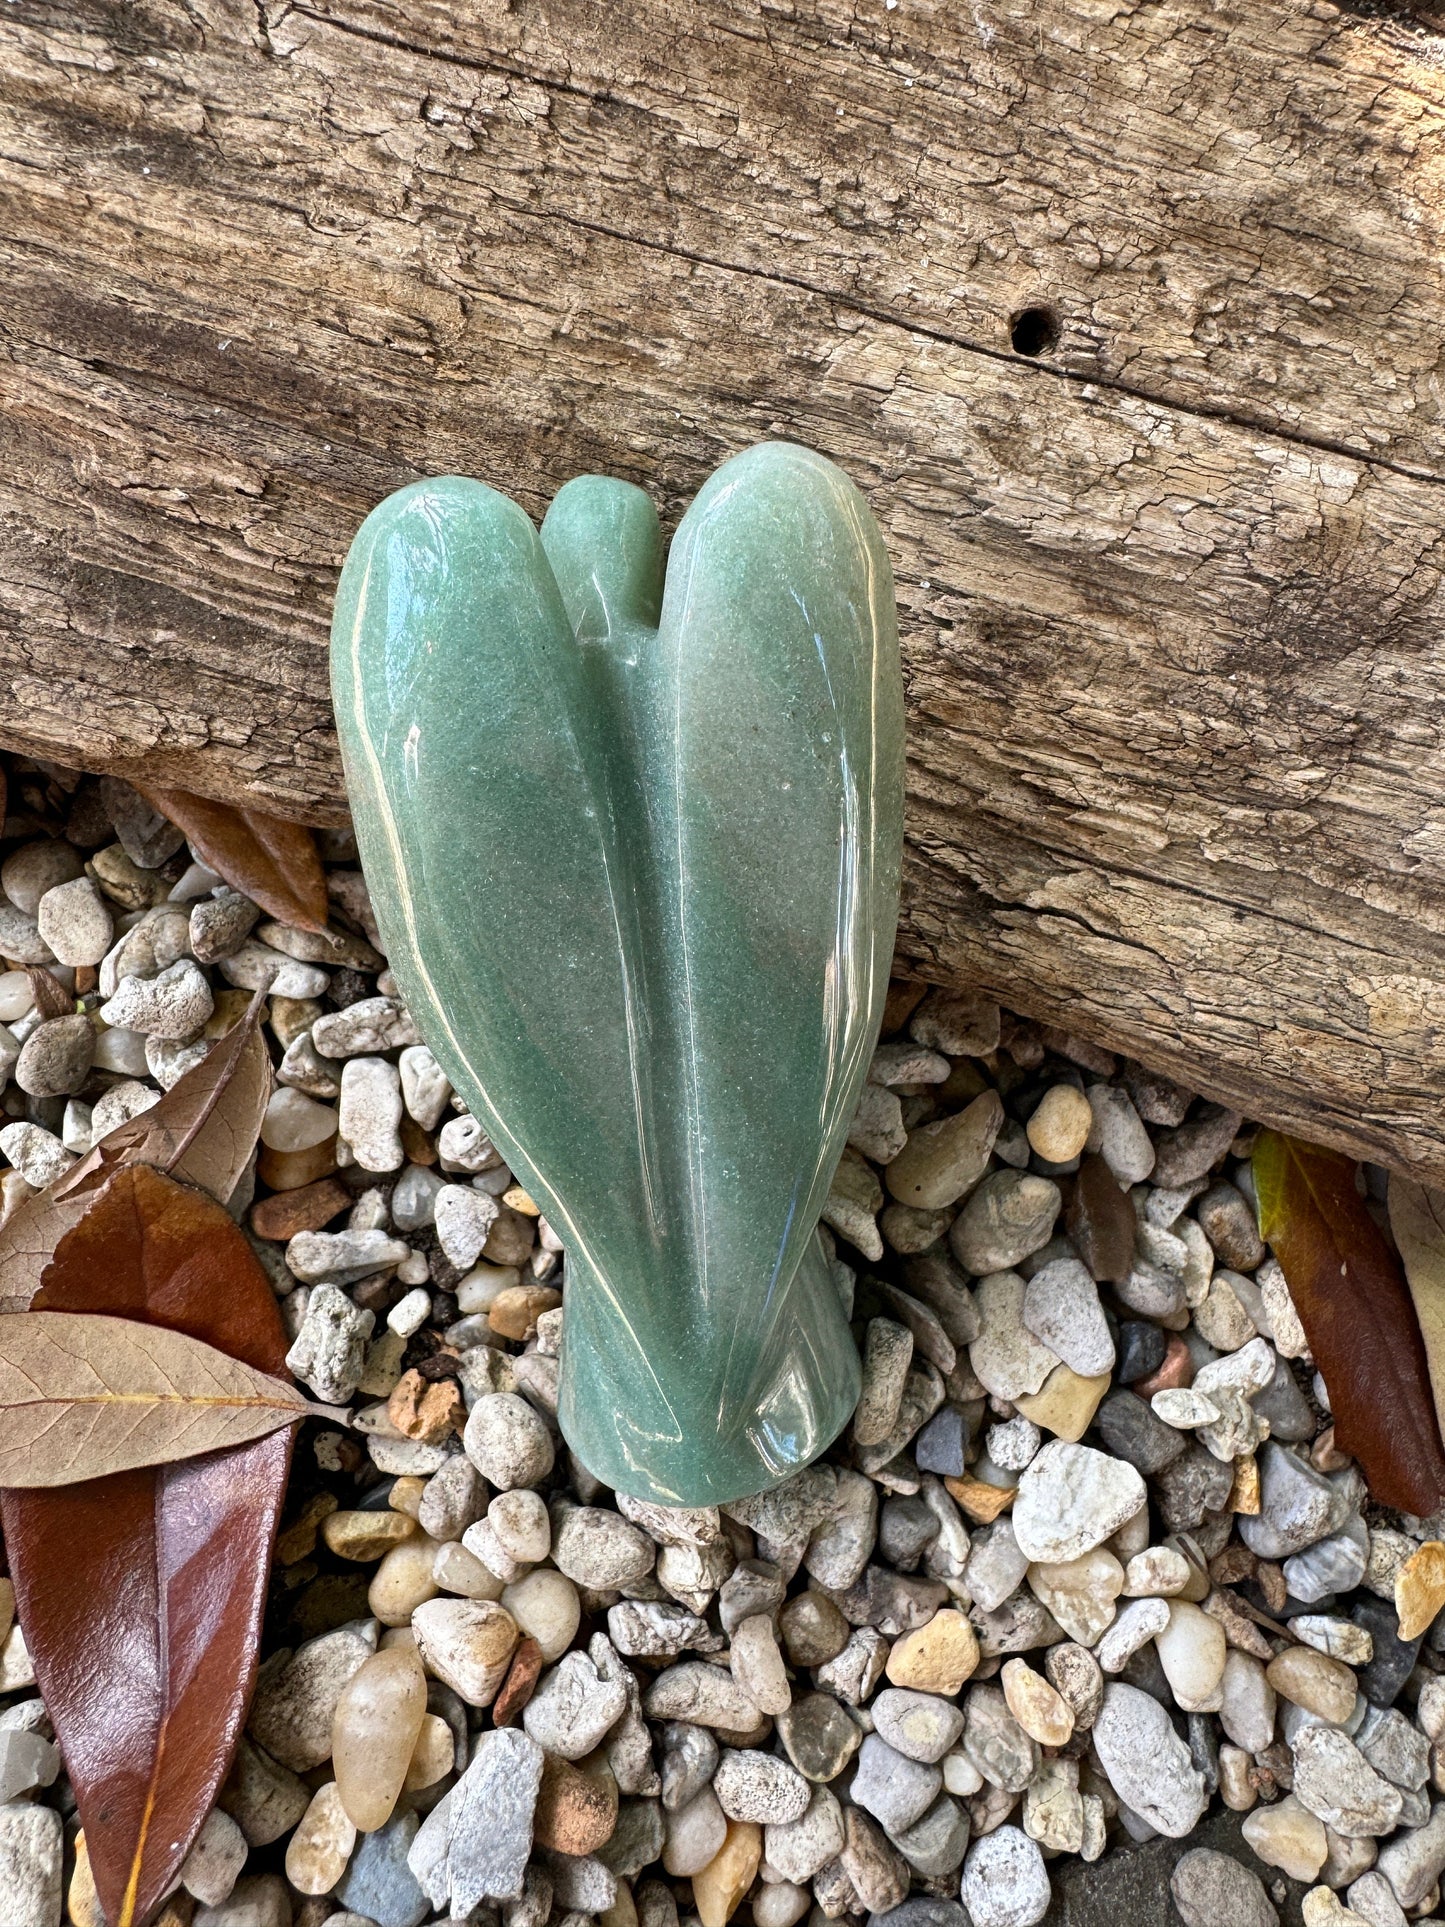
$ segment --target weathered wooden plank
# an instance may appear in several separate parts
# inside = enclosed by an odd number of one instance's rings
[[[54,5],[19,0],[0,17],[0,654],[0,740],[94,767],[146,766],[169,779],[323,821],[339,808],[323,649],[334,573],[357,521],[384,491],[427,471],[477,473],[540,509],[563,478],[590,467],[631,476],[676,510],[714,463],[760,435],[791,434],[842,461],[871,495],[898,566],[912,735],[904,953],[928,975],[977,977],[1013,1004],[1189,1073],[1268,1118],[1445,1177],[1445,803],[1441,799],[1440,516],[1444,41],[1411,22],[1314,5],[913,4],[592,7],[349,0]],[[1058,342],[1034,358],[1011,350],[1010,326],[1032,304],[1058,317]]]

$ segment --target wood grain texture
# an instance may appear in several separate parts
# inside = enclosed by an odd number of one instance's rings
[[[335,820],[340,795],[324,668],[330,593],[351,532],[382,493],[427,472],[477,474],[539,511],[564,478],[600,468],[653,488],[670,517],[725,456],[768,434],[804,440],[843,464],[870,496],[898,567],[911,733],[903,956],[928,977],[977,979],[1013,1005],[1158,1062],[1284,1127],[1445,1179],[1445,829],[1441,567],[1445,38],[1431,9],[1284,0],[796,0],[644,0],[625,10],[566,0],[15,0],[0,16],[0,662],[0,740],[314,820]],[[1058,315],[1058,341],[1033,360],[1012,351],[1011,324],[1031,304]]]

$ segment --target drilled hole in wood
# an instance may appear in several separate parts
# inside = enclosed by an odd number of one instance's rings
[[[1059,338],[1060,328],[1059,318],[1052,308],[1040,305],[1025,308],[1013,320],[1011,331],[1011,345],[1016,352],[1027,357],[1035,357],[1052,348]]]

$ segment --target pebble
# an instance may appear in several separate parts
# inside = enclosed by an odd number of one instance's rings
[[[1220,1712],[1221,1724],[1229,1739],[1248,1753],[1261,1754],[1273,1741],[1277,1706],[1277,1696],[1266,1675],[1265,1667],[1256,1656],[1231,1649],[1226,1656],[1222,1685]]]
[[[1105,1686],[1102,1707],[1093,1727],[1094,1744],[1107,1776],[1119,1797],[1157,1831],[1174,1838],[1183,1838],[1201,1817],[1209,1798],[1202,1774],[1194,1766],[1187,1746],[1179,1739],[1164,1708],[1148,1694],[1119,1680]]]
[[[985,1178],[972,1193],[949,1232],[950,1248],[964,1269],[979,1277],[1009,1270],[1049,1241],[1063,1201],[1058,1186],[1050,1180],[1007,1169]]]
[[[1273,1805],[1257,1807],[1246,1816],[1242,1828],[1244,1839],[1264,1865],[1278,1868],[1292,1879],[1312,1882],[1317,1879],[1327,1857],[1328,1841],[1324,1824],[1291,1793]]]
[[[965,1726],[963,1714],[952,1700],[930,1693],[891,1687],[878,1694],[870,1709],[878,1734],[898,1753],[925,1764],[936,1765],[957,1741]]]
[[[362,1835],[347,1871],[336,1891],[336,1899],[350,1911],[374,1922],[376,1927],[419,1927],[428,1910],[427,1898],[408,1865],[409,1855],[420,1825],[415,1811],[405,1811],[395,1815],[382,1829]]]
[[[850,1791],[850,1799],[873,1814],[890,1834],[896,1834],[919,1820],[941,1789],[943,1779],[938,1768],[896,1751],[876,1732],[863,1738]]]
[[[1168,1603],[1168,1625],[1157,1634],[1154,1643],[1176,1704],[1186,1712],[1218,1711],[1222,1702],[1221,1692],[1226,1660],[1226,1641],[1222,1626],[1193,1603],[1175,1598]]]
[[[1041,1267],[1027,1282],[1021,1312],[1023,1325],[1051,1352],[1083,1377],[1109,1372],[1115,1363],[1115,1347],[1104,1316],[1097,1286],[1082,1263],[1072,1258],[1061,1258]]]
[[[1087,1146],[1091,1152],[1098,1152],[1119,1184],[1128,1187],[1142,1182],[1151,1176],[1155,1161],[1154,1145],[1127,1091],[1116,1086],[1096,1082],[1088,1087],[1087,1094],[1092,1120]]]
[[[26,916],[34,916],[44,895],[55,887],[83,875],[83,861],[73,845],[59,838],[46,838],[24,844],[13,850],[0,867],[0,890],[13,906]]]
[[[1184,1927],[1279,1927],[1279,1916],[1258,1875],[1227,1854],[1200,1847],[1184,1854],[1176,1863],[1170,1878],[1170,1891]]]
[[[399,1797],[426,1710],[427,1683],[416,1647],[401,1644],[372,1654],[344,1682],[335,1703],[331,1751],[340,1804],[357,1830],[370,1833],[387,1822]]]
[[[712,1784],[722,1810],[730,1820],[752,1822],[762,1825],[784,1825],[799,1820],[808,1808],[812,1790],[807,1780],[787,1763],[761,1750],[724,1748]]]
[[[571,1855],[589,1855],[604,1847],[615,1833],[619,1811],[617,1780],[601,1762],[585,1769],[551,1756],[544,1756],[542,1779],[534,1816],[533,1835],[537,1845]]]
[[[490,1706],[503,1682],[519,1636],[518,1624],[504,1605],[483,1599],[434,1597],[417,1604],[411,1615],[411,1626],[422,1660],[432,1674],[443,1681],[471,1707]]]
[[[538,1569],[504,1588],[501,1603],[513,1617],[521,1631],[537,1642],[544,1661],[550,1663],[565,1653],[580,1624],[581,1604],[576,1586],[561,1573]]]
[[[1004,1115],[1002,1103],[996,1091],[988,1089],[973,1100],[962,1112],[925,1124],[910,1132],[901,1151],[888,1163],[885,1180],[889,1193],[903,1204],[928,1211],[949,1207],[972,1190],[985,1175]]]
[[[523,1894],[544,1767],[543,1750],[522,1731],[507,1727],[479,1734],[469,1768],[428,1814],[412,1845],[408,1864],[434,1909],[448,1907],[454,1918],[467,1918],[485,1900],[513,1900]]]
[[[1403,1803],[1401,1791],[1379,1774],[1347,1735],[1331,1725],[1307,1725],[1294,1737],[1294,1792],[1304,1806],[1336,1833],[1349,1838],[1375,1837],[1392,1832],[1400,1819]]]
[[[1169,1602],[1159,1598],[1142,1598],[1130,1602],[1119,1612],[1097,1643],[1096,1650],[1097,1662],[1104,1672],[1112,1674],[1121,1672],[1133,1656],[1166,1629],[1169,1623]]]
[[[878,1317],[869,1321],[865,1335],[862,1365],[862,1389],[853,1420],[853,1437],[858,1445],[876,1445],[888,1438],[897,1422],[914,1348],[913,1334],[907,1328],[889,1319]]]
[[[792,1763],[807,1780],[820,1784],[830,1782],[842,1772],[860,1746],[863,1734],[859,1725],[829,1692],[820,1691],[800,1695],[777,1720],[777,1732]],[[821,1670],[818,1675],[820,1683],[824,1676]]]
[[[966,1616],[951,1607],[938,1610],[928,1622],[899,1638],[890,1651],[886,1667],[887,1676],[893,1685],[952,1697],[978,1667],[980,1655],[977,1637]]]
[[[1074,1730],[1074,1712],[1053,1686],[1022,1659],[1013,1657],[1005,1663],[999,1676],[1009,1710],[1025,1732],[1042,1746],[1059,1747],[1067,1744]]]
[[[0,1150],[31,1187],[42,1189],[64,1174],[76,1160],[54,1134],[35,1124],[17,1121],[0,1128]]]
[[[1093,1128],[1093,1113],[1088,1099],[1079,1087],[1068,1082],[1050,1086],[1028,1119],[1026,1134],[1031,1148],[1041,1159],[1054,1164],[1065,1164],[1082,1154]]]
[[[248,1729],[273,1758],[297,1773],[306,1773],[331,1758],[336,1710],[343,1689],[375,1651],[375,1641],[359,1629],[346,1627],[303,1643],[280,1670],[266,1673],[255,1688]]]
[[[981,1327],[978,1338],[969,1346],[969,1363],[984,1389],[997,1397],[1013,1401],[1024,1394],[1037,1392],[1058,1362],[1056,1355],[1038,1340],[1023,1321],[1027,1284],[1016,1272],[1001,1270],[981,1280],[975,1292]]]
[[[40,935],[35,919],[21,912],[9,903],[0,901],[0,955],[18,965],[40,967],[54,961],[51,951]]]
[[[181,1882],[187,1892],[204,1905],[217,1906],[229,1897],[245,1864],[249,1849],[244,1835],[233,1819],[219,1808],[213,1808],[204,1821],[181,1867]]]
[[[58,1927],[61,1918],[63,1833],[60,1815],[52,1808],[13,1800],[0,1806],[0,1887],[5,1921],[17,1927]]]
[[[1396,1571],[1394,1585],[1394,1599],[1399,1621],[1399,1636],[1403,1641],[1417,1638],[1427,1631],[1445,1604],[1445,1544],[1431,1540],[1419,1546]]]
[[[843,1816],[837,1798],[825,1785],[811,1787],[809,1802],[802,1815],[788,1824],[768,1824],[764,1844],[765,1857],[769,1867],[787,1881],[806,1886],[829,1861],[842,1851],[845,1840]]]
[[[75,1014],[44,1021],[27,1037],[10,1072],[22,1091],[41,1098],[79,1092],[89,1075],[94,1055],[96,1031],[88,1016]]]
[[[290,1927],[292,1917],[291,1900],[279,1875],[261,1874],[238,1880],[226,1900],[216,1906],[201,1906],[192,1917],[196,1927]],[[157,1927],[173,1927],[185,1914],[168,1906],[157,1917]],[[332,1917],[345,1921],[353,1917],[344,1914]]]
[[[398,1129],[403,1111],[398,1068],[381,1057],[360,1055],[349,1058],[342,1067],[338,1113],[339,1131],[363,1170],[384,1173],[399,1169],[406,1159]]]
[[[620,1589],[638,1581],[654,1568],[656,1549],[648,1535],[616,1513],[601,1507],[575,1507],[564,1512],[552,1538],[552,1557],[558,1569],[578,1585],[599,1591]]]
[[[974,1927],[1035,1927],[1048,1910],[1052,1895],[1047,1871],[1039,1846],[1017,1827],[1004,1824],[970,1846],[964,1866],[960,1893]]]
[[[338,1287],[322,1283],[311,1290],[300,1330],[286,1356],[287,1367],[325,1404],[346,1404],[358,1390],[365,1359],[365,1344],[374,1326],[374,1315],[355,1306]],[[326,1234],[300,1234],[315,1237]]]
[[[330,979],[326,970],[294,960],[265,944],[249,939],[220,961],[217,967],[220,975],[230,984],[248,991],[263,990],[273,997],[300,1000],[320,997],[327,989]]]
[[[511,1393],[495,1393],[477,1400],[467,1421],[462,1443],[469,1458],[491,1485],[501,1490],[536,1486],[552,1471],[555,1455],[551,1435],[542,1419],[525,1400]]]
[[[118,985],[115,994],[99,1008],[99,1016],[107,1026],[186,1043],[199,1034],[212,1014],[214,1001],[210,987],[194,960],[183,958],[152,978],[127,977]]]
[[[496,1199],[470,1185],[443,1184],[434,1192],[431,1202],[438,1238],[448,1259],[461,1270],[468,1270],[478,1262],[501,1208]]]
[[[338,1783],[331,1780],[318,1789],[287,1845],[284,1864],[288,1881],[303,1895],[327,1894],[340,1882],[356,1843],[357,1830],[342,1803]]]
[[[1324,1720],[1337,1723],[1346,1720],[1352,1712],[1358,1692],[1356,1676],[1348,1666],[1308,1646],[1301,1645],[1286,1649],[1271,1660],[1266,1670],[1268,1683],[1279,1696]]]
[[[792,1689],[771,1619],[765,1614],[757,1614],[741,1622],[732,1634],[731,1667],[735,1679],[763,1714],[776,1715],[786,1712],[792,1701]]]
[[[1115,1602],[1122,1588],[1124,1575],[1120,1561],[1106,1549],[1099,1546],[1073,1560],[1031,1564],[1028,1584],[1067,1638],[1087,1646],[1093,1645],[1115,1617]]]
[[[114,940],[112,913],[89,877],[81,876],[52,886],[41,896],[35,912],[38,934],[60,964],[74,967],[99,965]]]
[[[754,1823],[729,1820],[722,1847],[707,1865],[692,1877],[693,1897],[701,1927],[723,1927],[754,1880],[761,1860],[762,1833]]]
[[[1046,1444],[1022,1475],[1013,1512],[1013,1530],[1020,1549],[1031,1562],[1066,1563],[1099,1545],[1138,1511],[1145,1501],[1144,1482],[1133,1466],[1088,1446],[1055,1440]]]

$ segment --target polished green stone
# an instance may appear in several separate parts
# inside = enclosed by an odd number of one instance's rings
[[[903,713],[891,571],[877,527],[858,491],[832,463],[793,444],[760,444],[713,474],[683,519],[666,557],[653,503],[633,485],[587,475],[561,489],[538,532],[521,507],[484,485],[459,477],[419,483],[384,500],[359,531],[342,574],[333,627],[333,695],[363,862],[394,974],[434,1054],[565,1242],[567,1289],[559,1420],[583,1463],[615,1489],[676,1504],[723,1501],[776,1483],[820,1452],[847,1421],[859,1388],[856,1349],[816,1228],[877,1035],[895,931],[901,846]]]

